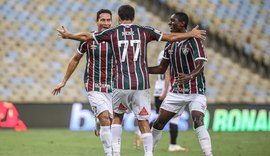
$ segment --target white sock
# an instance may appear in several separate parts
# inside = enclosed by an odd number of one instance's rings
[[[154,149],[157,143],[160,139],[163,131],[162,130],[158,130],[153,127],[152,126],[152,130],[150,131],[152,131],[153,141],[153,149]]]
[[[153,150],[152,152],[153,148],[153,137],[151,133],[143,133],[141,136],[142,142],[144,146],[144,154],[145,152],[144,156],[153,156]]]
[[[112,124],[111,128],[112,136],[112,146],[114,155],[120,155],[121,141],[122,129],[122,125],[118,124]]]
[[[208,132],[204,126],[201,126],[195,129],[195,130],[198,136],[199,142],[201,146],[202,150],[203,151],[205,156],[212,156],[212,151],[211,140]]]
[[[100,129],[100,139],[103,145],[104,151],[106,154],[106,155],[110,156],[108,155],[112,155],[112,137],[111,130],[110,126],[101,126]]]

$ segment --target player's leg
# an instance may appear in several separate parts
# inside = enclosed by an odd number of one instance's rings
[[[152,156],[153,154],[152,147],[153,149],[153,137],[151,133],[149,122],[150,117],[151,113],[151,102],[149,90],[148,89],[146,90],[138,90],[134,91],[134,93],[130,102],[131,102],[132,106],[132,111],[133,111],[138,122],[138,125],[141,132],[141,137],[144,149],[144,156]]]
[[[162,134],[162,131],[165,126],[170,119],[175,115],[175,113],[168,111],[162,108],[160,108],[159,114],[157,119],[155,121],[152,128],[153,143],[153,147],[155,147],[157,143],[160,139]]]
[[[181,95],[174,93],[169,92],[166,97],[162,103],[160,108],[159,115],[152,128],[153,139],[154,143],[154,147],[155,147],[157,142],[159,141],[162,134],[162,130],[167,123],[171,118],[175,116],[175,114],[181,115],[183,112],[185,108],[186,103]]]
[[[100,139],[103,145],[104,150],[106,154],[106,156],[112,156],[112,139],[111,126],[111,122],[108,111],[103,111],[105,112],[100,113],[98,117],[100,124]]]
[[[113,153],[114,156],[120,156],[121,146],[122,127],[122,122],[124,115],[125,112],[129,111],[128,103],[127,99],[128,99],[127,97],[130,91],[129,90],[115,89],[113,92],[113,98],[112,96],[113,105],[113,109],[114,113],[113,118],[113,122],[111,128],[112,133],[113,137],[112,141]]]
[[[113,122],[111,128],[112,133],[113,137],[112,141],[113,155],[116,156],[120,156],[121,147],[121,143],[122,129],[122,122],[124,114],[119,114],[114,112]]]
[[[88,98],[95,116],[97,118],[98,118],[100,125],[100,139],[103,145],[104,152],[105,152],[107,156],[112,156],[112,139],[111,128],[112,108],[112,95],[109,93],[105,93],[92,91],[88,93]]]
[[[173,152],[181,151],[184,152],[188,151],[188,149],[181,146],[177,144],[178,130],[179,121],[179,117],[177,114],[176,116],[172,118],[169,122],[170,134],[170,144],[168,150],[168,151]]]
[[[142,143],[141,136],[141,132],[138,126],[138,121],[136,120],[134,124],[135,124],[135,138],[134,136],[135,141],[134,141],[136,149],[140,149],[140,147]]]
[[[212,156],[212,152],[211,139],[209,134],[207,130],[204,125],[204,114],[207,106],[206,105],[206,97],[202,95],[197,95],[191,98],[193,99],[192,102],[190,104],[190,108],[194,126],[196,132],[199,140],[200,145],[205,156]]]

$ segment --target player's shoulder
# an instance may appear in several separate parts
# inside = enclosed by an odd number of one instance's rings
[[[202,40],[198,38],[192,37],[190,38],[186,41],[198,43],[202,43]]]

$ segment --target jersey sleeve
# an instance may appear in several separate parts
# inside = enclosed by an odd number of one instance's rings
[[[154,28],[149,26],[145,26],[144,28],[146,32],[146,37],[147,35],[148,42],[155,40],[157,41],[161,41],[161,40],[163,33],[160,31]]]
[[[195,60],[195,61],[199,59],[201,59],[207,61],[207,57],[205,52],[204,49],[203,45],[201,40],[196,38],[191,38],[190,41],[191,47],[193,51],[193,56]]]
[[[101,32],[94,32],[92,33],[94,40],[98,43],[100,43],[104,41],[106,42],[110,42],[111,36],[112,33],[114,29],[110,28],[112,29],[108,29]]]
[[[80,44],[77,50],[78,53],[83,54],[87,51],[87,42],[80,42]]]
[[[171,44],[170,42],[167,42],[164,49],[163,59],[165,59],[169,60],[170,56],[169,58],[170,53],[169,55]]]

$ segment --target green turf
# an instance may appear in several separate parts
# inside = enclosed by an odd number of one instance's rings
[[[95,136],[93,132],[72,132],[68,130],[58,129],[31,129],[26,132],[16,132],[12,130],[0,130],[0,156],[104,156],[101,144],[98,137]],[[270,156],[270,133],[268,132],[210,132],[213,146],[213,152],[215,156]],[[167,151],[169,140],[169,136],[168,131],[164,133],[158,145],[154,154],[156,156],[164,156],[168,155],[173,156],[198,156],[202,155],[195,131],[179,132],[178,141],[181,145],[190,149],[190,151],[185,153],[172,153]],[[124,132],[122,139],[122,156],[143,156],[143,149],[136,150],[134,146],[134,135],[130,132]]]

